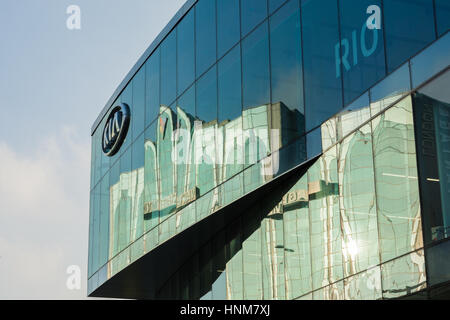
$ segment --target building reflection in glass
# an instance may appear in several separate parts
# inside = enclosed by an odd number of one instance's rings
[[[349,133],[320,157],[285,195],[275,207],[267,207],[262,203],[256,208],[257,214],[246,214],[234,225],[226,229],[228,254],[224,265],[212,265],[212,269],[225,270],[226,294],[227,299],[292,299],[306,297],[317,299],[371,299],[392,298],[425,289],[425,266],[422,245],[421,221],[419,200],[411,97],[408,96],[371,120],[365,115],[371,106],[368,102],[364,107],[338,115],[334,119],[337,128]],[[206,291],[190,298],[211,297],[214,291],[211,285]],[[245,230],[253,226],[250,233]],[[186,265],[194,263],[189,260]]]

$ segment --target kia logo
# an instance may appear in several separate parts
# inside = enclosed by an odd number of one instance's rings
[[[126,136],[129,127],[130,117],[130,110],[128,104],[123,103],[115,107],[114,107],[110,113],[103,131],[102,146],[103,152],[108,156],[112,156],[116,154],[120,148]]]

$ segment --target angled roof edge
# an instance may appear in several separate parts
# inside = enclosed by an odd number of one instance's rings
[[[184,16],[193,6],[198,0],[187,0],[158,35],[137,61],[116,89],[105,105],[93,124],[91,128],[91,135],[93,135],[96,129],[100,123],[103,118],[107,113],[112,106],[112,104],[128,84],[140,68],[172,30],[173,30],[178,23]]]

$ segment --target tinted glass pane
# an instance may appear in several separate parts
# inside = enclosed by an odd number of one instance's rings
[[[133,90],[133,103],[130,107],[131,111],[131,117],[134,118],[132,130],[133,130],[133,136],[136,137],[144,131],[145,117],[145,68],[141,68],[138,73],[134,77],[132,82]]]
[[[146,129],[145,133],[144,150],[145,154],[144,161],[144,179],[145,183],[144,188],[144,223],[146,231],[158,224],[159,220],[159,212],[154,209],[159,207],[159,197],[158,190],[159,186],[158,175],[158,158],[156,152],[157,149],[156,144],[156,136],[159,126],[157,122],[154,122],[151,126]]]
[[[369,16],[365,12],[370,5],[376,5],[381,7],[381,0],[349,0],[340,2],[341,43],[335,49],[341,51],[342,56],[338,64],[337,69],[343,68],[336,72],[336,76],[342,74],[343,78],[344,92],[344,104],[348,103],[385,75],[384,39],[382,30],[378,29],[369,30],[367,26],[367,20]]]
[[[217,79],[216,68],[215,66],[211,69],[197,81],[197,92],[196,97],[197,109],[197,117],[201,120],[207,122],[217,119]]]
[[[182,20],[177,28],[177,63],[178,67],[177,74],[178,78],[177,87],[177,94],[182,93],[194,80],[195,76],[195,72],[194,39],[194,10],[191,10]]]
[[[196,113],[195,112],[195,85],[193,85],[181,96],[178,98],[177,105],[185,112],[191,116],[194,117]]]
[[[340,140],[360,125],[366,121],[370,118],[369,97],[368,93],[366,93],[354,101],[341,112],[336,116],[337,135],[337,139]]]
[[[147,61],[146,64],[146,109],[145,120],[146,126],[156,119],[157,115],[159,114],[160,96],[160,51],[158,48]]]
[[[173,135],[175,114],[171,109],[167,108],[160,116],[157,125],[157,140],[156,153],[159,161],[160,189],[160,194],[161,202],[160,206],[161,210],[161,218],[169,214],[173,208],[173,198],[170,197],[174,192],[174,184],[175,182],[173,178],[174,170],[174,163],[172,159],[172,151],[173,145],[172,141]]]
[[[224,142],[218,142],[219,148],[218,150],[223,150],[224,167],[223,168],[221,177],[222,181],[227,179],[239,172],[242,171],[243,157],[243,152],[242,148],[243,144],[242,117],[240,117],[220,125],[222,126]],[[224,190],[222,196],[224,197],[223,202],[225,203],[229,203],[231,198],[242,193],[238,189],[240,186],[238,177],[223,186]],[[222,113],[222,117],[234,116],[231,113],[227,115]],[[236,114],[241,111],[235,110]]]
[[[242,119],[243,121],[243,129],[244,159],[244,164],[252,164],[266,157],[270,152],[269,132],[270,120],[269,113],[270,115],[270,107],[267,105],[262,105],[260,106],[251,108],[244,110]],[[255,174],[253,182],[258,182],[259,185],[262,180],[262,174]]]
[[[259,23],[267,16],[267,0],[241,0],[241,28],[242,36],[244,36],[248,33]]]
[[[241,227],[242,223],[241,223],[240,219],[234,223],[230,225],[227,229],[227,262],[226,266],[227,276],[227,286],[230,286],[230,288],[227,292],[227,299],[243,299],[243,278],[242,269],[243,265],[242,242],[242,231]]]
[[[120,215],[120,178],[120,161],[117,161],[112,167],[110,171],[110,176],[109,180],[110,188],[110,203],[111,209],[110,217],[111,215],[110,226],[110,233],[111,231],[110,240],[110,249],[112,257],[117,254],[119,249],[119,226],[118,219]]]
[[[322,143],[321,128],[318,128],[314,130],[307,134],[307,143],[306,147],[307,153],[307,159],[310,159],[315,156],[319,155],[322,151]]]
[[[283,218],[276,218],[276,215],[267,215],[261,222],[261,228],[262,266],[262,277],[263,295],[264,299],[282,300],[286,298],[286,289],[285,266],[286,261],[285,256],[285,250],[284,243],[285,239]],[[266,209],[264,205],[261,209],[271,210],[272,208]]]
[[[449,95],[450,72],[447,72],[430,83],[414,94],[414,105],[416,132],[418,158],[421,188],[421,198],[423,207],[424,227],[424,233],[427,244],[431,241],[438,241],[450,236],[450,181],[449,177],[450,167],[450,119],[450,93]]]
[[[414,88],[418,86],[430,78],[450,65],[450,57],[448,53],[450,52],[450,33],[448,33],[438,40],[429,47],[412,59],[411,60],[411,70],[412,84]]]
[[[237,42],[239,41],[240,35],[240,21],[239,0],[217,0],[217,35],[218,57],[220,57]]]
[[[290,191],[291,197],[295,193],[297,204],[289,207],[283,208],[284,234],[284,253],[286,262],[285,269],[288,290],[286,298],[291,299],[312,291],[311,274],[310,225],[308,205],[308,198],[307,175],[304,175],[295,185]]]
[[[93,230],[92,253],[92,271],[95,272],[99,269],[99,244],[100,236],[99,232],[100,228],[100,183],[94,188],[93,195]]]
[[[144,187],[144,157],[145,153],[144,144],[144,134],[141,134],[141,136],[137,138],[132,147],[132,170],[130,173],[131,189],[132,187],[131,198],[131,233],[130,237],[131,241],[136,240],[143,233],[143,209],[144,201],[143,197]]]
[[[134,171],[143,167],[144,167],[144,134],[141,134],[133,144],[132,147],[132,170]]]
[[[370,90],[371,106],[371,115],[373,116],[377,113],[381,111],[391,104],[397,100],[403,95],[410,90],[410,79],[409,64],[407,63],[401,67],[384,79]]]
[[[348,278],[344,280],[345,296],[345,300],[374,300],[381,299],[382,295],[381,286],[381,278],[380,267],[378,266]]]
[[[195,20],[196,30],[196,66],[197,76],[201,75],[207,68],[215,62],[216,58],[216,0],[200,0],[195,7],[196,16]]]
[[[328,149],[331,146],[337,141],[337,121],[335,120],[339,119],[339,114],[335,117],[331,118],[322,124],[321,126],[322,146],[324,150]]]
[[[120,174],[119,193],[120,197],[119,200],[120,214],[117,221],[118,225],[119,237],[118,241],[119,251],[125,248],[129,243],[130,238],[130,234],[131,202],[131,194],[132,194],[130,174],[131,170],[131,147],[125,152],[120,159]]]
[[[450,29],[450,2],[447,0],[435,0],[436,10],[436,15],[438,34],[441,35],[446,32]]]
[[[121,95],[120,100],[121,103],[126,103],[132,110],[133,104],[133,86],[131,81],[124,90]],[[133,139],[133,131],[132,129],[134,125],[135,119],[131,116],[130,119],[129,129],[126,136],[124,141],[118,153],[118,155],[122,155],[131,143]]]
[[[270,35],[271,41],[270,46],[271,48],[272,98],[273,103],[282,101],[289,109],[297,109],[303,113],[303,101],[301,55],[300,22],[299,8],[298,1],[291,1],[270,18]]]
[[[312,281],[313,289],[317,289],[343,278],[343,267],[341,224],[339,212],[338,180],[337,167],[337,148],[334,147],[329,150],[317,161],[310,167],[307,174],[308,178],[309,209],[311,232],[312,277]]]
[[[176,94],[176,32],[171,32],[161,45],[161,104],[168,106],[174,101]]]
[[[406,253],[419,248],[422,244],[421,219],[415,145],[411,97],[408,96],[376,118],[372,120],[374,165],[375,169],[376,195],[381,257],[381,262],[389,260]]]
[[[368,268],[379,263],[377,218],[376,213],[375,190],[375,184],[373,170],[373,161],[371,131],[370,125],[366,125],[361,128],[346,138],[340,145],[340,154],[338,171],[339,177],[339,189],[341,216],[343,227],[343,243],[344,269],[345,277],[362,271]]]
[[[241,72],[240,49],[241,47],[237,46],[218,62],[218,79],[219,119],[219,123],[226,119],[231,120],[235,119],[240,116],[242,111],[241,90]]]
[[[178,100],[177,109],[177,119],[176,128],[180,130],[178,134],[175,135],[177,174],[177,195],[182,196],[187,190],[192,190],[195,185],[195,168],[189,164],[193,163],[193,147],[190,143],[194,141],[191,136],[194,126],[195,104],[195,86],[191,86]],[[188,213],[178,218],[182,223],[185,219],[183,218],[190,215]]]
[[[271,73],[272,79],[272,103],[281,103],[281,109],[287,108],[292,111],[289,116],[292,120],[292,126],[284,124],[283,125],[298,134],[304,133],[304,116],[303,93],[301,46],[300,23],[300,14],[298,1],[290,1],[271,17],[270,22]]]
[[[344,281],[340,281],[338,282],[333,284],[313,292],[312,295],[312,299],[315,300],[340,300],[344,299]]]
[[[287,0],[269,0],[269,13],[272,13],[283,4]]]
[[[179,132],[180,133],[175,135],[175,147],[177,170],[177,194],[182,197],[185,192],[194,190],[196,182],[195,176],[196,174],[195,166],[191,165],[195,163],[195,141],[192,136],[195,125],[194,121],[195,111],[195,86],[191,86],[178,100],[177,109],[177,120],[176,127]],[[178,217],[180,223],[177,223],[177,227],[182,228],[186,227],[186,222],[191,221],[192,213],[195,220],[195,202],[191,204],[190,209],[185,208],[182,215]]]
[[[435,285],[441,283],[446,282],[450,280],[450,240],[440,244],[432,247],[427,250],[426,249],[427,270],[427,274],[428,280],[430,285]]]
[[[259,27],[242,42],[243,95],[244,109],[260,106],[270,102],[269,92],[270,88],[269,73],[268,30],[267,22]]]
[[[425,264],[424,253],[423,249],[389,262],[388,262],[383,265],[381,270],[382,276],[383,298],[392,298],[413,293],[421,290],[426,287]]]
[[[435,38],[433,7],[432,1],[426,0],[417,0],[413,1],[407,0],[391,0],[389,1],[384,1],[384,7],[387,63],[389,72],[397,67],[410,57],[416,53]]]
[[[262,299],[262,279],[261,275],[262,271],[261,254],[261,249],[262,237],[260,225],[257,220],[249,215],[243,219],[244,223],[243,224],[244,228],[249,230],[243,230],[243,238],[245,239],[242,244],[243,268],[242,266],[243,277],[244,299]],[[256,230],[251,233],[250,230]]]
[[[336,46],[339,42],[337,4],[336,0],[313,1],[304,0],[302,4],[304,69],[305,82],[306,124],[306,129],[308,130],[316,126],[337,112],[342,106],[341,79],[336,74],[336,57],[335,50]]]

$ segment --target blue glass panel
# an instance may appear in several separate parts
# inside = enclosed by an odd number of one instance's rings
[[[178,67],[177,74],[177,95],[181,94],[195,79],[195,58],[194,49],[195,51],[194,42],[194,10],[191,10],[182,20],[177,28],[177,63]]]
[[[427,277],[430,285],[435,285],[441,283],[446,282],[450,280],[450,240],[445,242],[426,250],[427,270]]]
[[[240,50],[240,46],[237,46],[218,62],[218,100],[219,104],[218,111],[218,120],[221,122],[226,119],[231,120],[238,118],[242,112],[241,89],[241,71]]]
[[[367,92],[361,96],[354,101],[336,116],[337,138],[339,140],[355,129],[370,118],[369,98],[369,94]]]
[[[144,145],[144,134],[142,133],[136,140],[133,144],[132,147],[132,168],[130,169],[134,170],[142,168],[144,165],[144,150],[145,152]]]
[[[321,132],[320,128],[318,128],[307,134],[306,139],[306,143],[307,159],[310,159],[322,153],[322,143]]]
[[[177,105],[185,112],[193,117],[194,117],[196,113],[195,108],[195,85],[193,85],[181,96],[178,98]]]
[[[171,32],[161,45],[161,104],[168,106],[175,100],[176,94],[176,32]]]
[[[438,34],[441,35],[448,31],[450,28],[450,1],[446,0],[435,0],[436,10],[436,17]]]
[[[306,129],[309,130],[319,125],[342,108],[342,102],[341,79],[336,76],[336,57],[335,50],[336,46],[339,42],[337,0],[327,0],[319,1],[303,0],[302,5],[304,70],[306,117]]]
[[[100,227],[100,183],[94,188],[93,195],[93,228],[92,232],[93,237],[92,242],[92,271],[95,272],[99,269],[99,249],[100,231],[99,233]]]
[[[450,167],[450,97],[449,92],[450,72],[448,71],[413,94],[414,102],[414,114],[419,172],[420,186],[424,236],[426,244],[432,241],[439,241],[450,236],[450,181],[449,177]]]
[[[272,95],[272,102],[282,102],[291,110],[296,109],[304,114],[303,97],[301,54],[300,15],[298,1],[291,1],[270,18],[271,55]]]
[[[156,119],[157,115],[159,114],[160,96],[160,51],[158,48],[147,61],[146,64],[146,110],[145,119],[146,126]]]
[[[244,109],[268,104],[270,101],[269,56],[268,35],[268,27],[267,22],[260,26],[251,34],[247,38],[242,41],[243,96]]]
[[[406,63],[379,83],[373,87],[370,91],[371,105],[371,112],[372,116],[381,111],[388,106],[397,100],[403,95],[410,90],[410,80],[409,65],[410,64]]]
[[[259,23],[265,18],[267,17],[267,0],[241,0],[241,28],[242,36],[244,36],[248,33]]]
[[[128,131],[124,141],[118,153],[121,156],[130,145],[133,140],[133,131],[132,129],[134,125],[135,120],[134,117],[130,117],[130,122]],[[121,95],[120,100],[121,103],[125,103],[129,105],[130,109],[132,108],[133,104],[133,89],[132,82],[130,82],[124,90]]]
[[[109,181],[110,187],[111,187],[119,182],[120,176],[120,161],[117,161],[111,168],[110,172],[109,173]]]
[[[218,57],[220,57],[229,49],[236,43],[239,41],[240,35],[240,21],[239,0],[217,0],[217,37]]]
[[[110,199],[109,179],[109,175],[107,175],[101,180],[100,197],[100,240],[99,249],[100,253],[99,262],[99,266],[103,265],[107,262],[108,258],[109,248],[109,237]]]
[[[434,21],[433,6],[433,2],[429,0],[391,0],[389,1],[384,1],[384,13],[386,44],[387,63],[389,72],[395,69],[406,60],[416,53],[430,42],[435,39]]]
[[[291,111],[289,116],[285,117],[292,119],[292,125],[288,128],[294,131],[296,135],[304,132],[304,111],[302,71],[301,43],[300,24],[300,13],[298,1],[290,1],[278,11],[270,18],[270,33],[271,71],[272,103],[282,102],[282,107],[286,107]]]
[[[195,20],[196,30],[196,66],[197,76],[201,75],[210,66],[215,62],[216,58],[216,0],[200,0],[195,7],[196,16]]]
[[[201,120],[207,122],[217,119],[217,82],[216,65],[204,75],[197,81],[196,95],[197,111],[197,117]]]
[[[447,34],[427,48],[417,56],[411,60],[411,70],[412,84],[414,88],[418,86],[422,83],[430,78],[450,65],[450,33]]]
[[[283,4],[287,0],[269,0],[269,13],[271,14]]]
[[[341,54],[341,58],[336,66],[336,77],[343,76],[344,98],[344,104],[346,104],[358,96],[376,82],[385,76],[385,62],[383,33],[381,29],[368,29],[367,24],[367,20],[370,16],[366,13],[367,8],[372,5],[376,5],[381,7],[381,0],[348,0],[340,2],[341,43],[335,47],[337,56],[340,49]]]
[[[120,214],[118,217],[118,245],[119,251],[125,248],[129,243],[130,236],[130,232],[131,204],[131,179],[130,175],[131,169],[131,148],[128,148],[123,154],[120,159],[120,172],[119,195],[120,195],[119,200]]]
[[[120,215],[120,178],[120,161],[117,161],[112,167],[110,171],[109,177],[110,203],[110,214],[111,218],[110,225],[110,249],[111,257],[117,254],[118,250],[119,236],[119,229],[118,218]]]
[[[145,81],[145,68],[141,68],[137,74],[134,77],[132,81],[133,91],[133,98],[132,105],[130,105],[131,113],[131,117],[134,119],[132,128],[133,132],[133,136],[136,137],[143,132],[144,128],[145,120]]]

